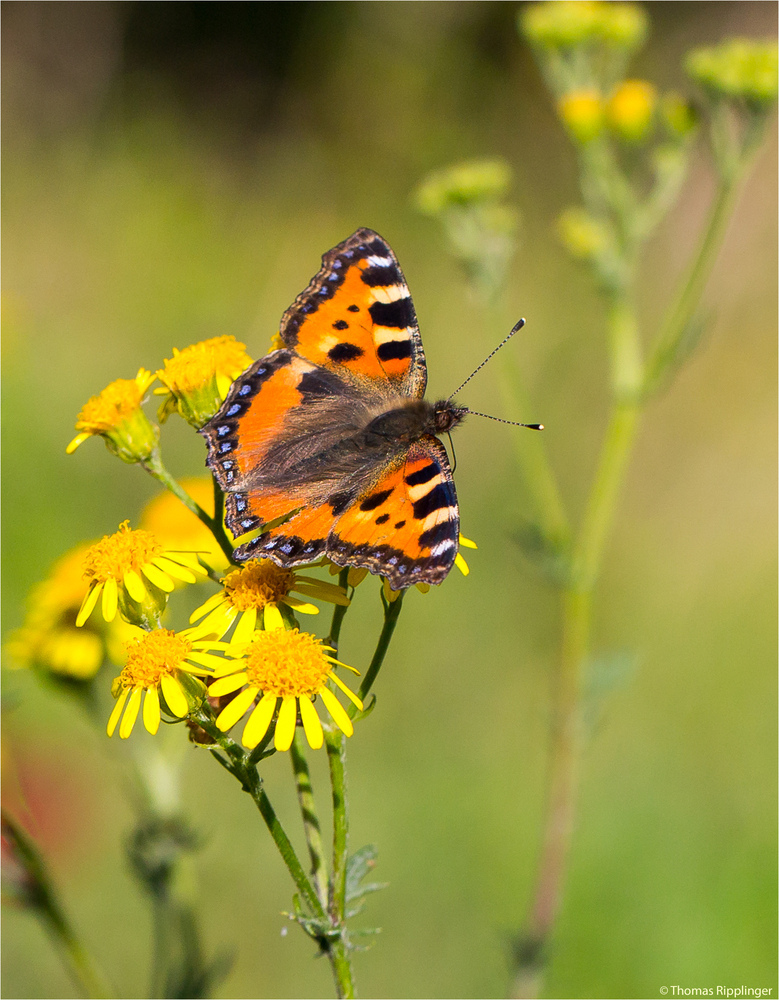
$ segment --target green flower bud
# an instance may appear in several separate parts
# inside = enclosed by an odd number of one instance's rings
[[[617,48],[633,50],[639,46],[645,38],[647,27],[647,19],[642,9],[633,3],[609,2],[605,0],[552,0],[547,2],[530,5],[521,11],[518,20],[519,30],[531,43],[543,48],[564,48],[601,43]]]
[[[499,198],[505,194],[511,182],[513,172],[504,160],[485,160],[460,163],[436,172],[428,176],[417,189],[415,198],[418,207],[425,215],[436,216],[454,206],[465,207]]]
[[[689,75],[712,96],[739,99],[761,106],[775,102],[779,88],[779,62],[777,44],[773,42],[742,39],[732,39],[715,47],[692,50],[686,58],[686,69]]]
[[[671,92],[664,95],[661,100],[659,111],[661,119],[669,132],[674,136],[681,138],[686,137],[696,130],[698,123],[698,118],[693,106],[677,93]]]
[[[607,227],[581,207],[570,207],[559,216],[557,222],[557,229],[560,240],[573,257],[583,260],[591,260],[599,257],[612,245]]]

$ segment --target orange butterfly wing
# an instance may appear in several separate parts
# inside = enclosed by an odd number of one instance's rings
[[[235,549],[237,561],[264,555],[285,566],[305,564],[326,553],[336,564],[364,566],[388,578],[395,590],[420,582],[436,583],[443,579],[456,557],[459,526],[457,500],[445,450],[436,437],[421,430],[406,445],[388,441],[385,449],[366,448],[362,438],[373,414],[404,409],[405,401],[422,399],[426,381],[425,360],[414,309],[403,274],[391,249],[377,233],[363,228],[324,255],[321,269],[282,317],[280,332],[286,346],[258,361],[236,380],[218,414],[201,430],[209,444],[208,464],[226,495],[226,523],[236,537],[290,514],[285,521]]]
[[[287,521],[265,532],[242,547],[241,557],[266,556],[286,566],[301,565],[325,553],[337,565],[363,566],[387,578],[394,589],[399,590],[419,582],[440,583],[451,569],[458,550],[459,518],[456,494],[445,450],[435,437],[425,436],[411,445],[403,462],[389,469],[355,500],[340,510],[337,499],[301,511]]]

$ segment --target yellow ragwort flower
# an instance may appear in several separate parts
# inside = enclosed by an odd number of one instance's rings
[[[148,603],[159,613],[164,609],[168,593],[174,590],[176,582],[191,583],[197,582],[198,576],[207,577],[207,571],[200,565],[196,552],[166,550],[151,532],[140,529],[132,530],[126,520],[115,534],[104,537],[88,549],[84,564],[84,575],[89,584],[89,589],[83,601],[75,623],[80,627],[86,622],[102,594],[102,617],[109,622],[115,618],[118,604],[122,603],[122,612],[127,617],[138,618],[137,607]]]
[[[558,112],[561,119],[574,139],[580,143],[587,144],[602,134],[605,122],[605,111],[603,99],[598,91],[592,88],[570,91],[558,101]]]
[[[274,628],[257,634],[247,649],[245,661],[239,664],[225,662],[215,670],[216,680],[210,684],[208,691],[210,698],[239,692],[217,716],[216,724],[223,732],[229,730],[251,709],[242,734],[242,744],[251,749],[258,745],[267,732],[281,698],[274,736],[274,747],[280,751],[288,750],[292,743],[299,713],[308,743],[314,749],[321,748],[324,739],[322,724],[312,701],[319,696],[336,725],[349,737],[353,732],[353,725],[347,713],[327,684],[328,678],[361,710],[362,702],[335,674],[333,666],[347,666],[329,655],[333,650],[309,634],[295,629]]]
[[[143,508],[139,526],[151,532],[167,547],[172,549],[196,551],[204,562],[214,570],[224,572],[229,565],[227,558],[206,525],[193,513],[170,491],[165,490]],[[213,481],[210,477],[183,478],[178,483],[210,517],[214,516]]]
[[[48,576],[31,591],[28,603],[28,611],[22,626],[10,635],[6,647],[10,667],[35,669],[79,681],[90,681],[97,673],[107,658],[118,660],[121,653],[121,644],[137,631],[119,618],[110,624],[94,619],[83,628],[76,628],[76,618],[87,591],[83,572],[85,556],[90,546],[83,544],[68,552],[55,563]]]
[[[269,560],[255,560],[247,561],[242,568],[232,570],[222,581],[224,590],[214,595],[191,615],[190,624],[203,619],[194,631],[199,635],[214,635],[221,639],[237,620],[237,624],[232,639],[233,644],[249,642],[257,628],[279,628],[283,624],[278,605],[282,604],[299,613],[318,614],[320,610],[314,605],[291,594],[293,590],[298,594],[335,604],[347,605],[351,602],[341,587],[279,567]]]
[[[610,127],[617,136],[627,142],[639,142],[647,137],[651,129],[658,100],[657,90],[650,82],[641,80],[624,80],[613,92],[608,102],[606,112]]]
[[[212,649],[228,653],[231,647],[226,643],[196,641],[187,632],[177,633],[168,629],[157,629],[127,642],[127,663],[113,683],[112,692],[117,699],[107,726],[107,735],[112,737],[121,716],[120,737],[126,739],[132,731],[139,713],[143,694],[143,720],[146,730],[153,735],[157,732],[161,719],[160,693],[164,699],[166,709],[173,718],[182,719],[189,714],[191,707],[187,694],[188,687],[191,699],[193,682],[187,683],[187,675],[209,676],[226,661],[221,657],[213,654]],[[201,694],[205,698],[206,690],[204,686]]]
[[[637,48],[644,40],[647,29],[647,16],[638,4],[610,0],[552,0],[554,1],[524,5],[518,16],[519,29],[530,42],[544,48],[571,48],[600,44],[629,51]]]
[[[70,455],[90,436],[102,436],[111,452],[130,464],[147,460],[157,448],[159,429],[150,422],[141,408],[146,392],[157,376],[144,369],[140,369],[135,379],[118,379],[111,383],[99,394],[90,398],[80,411],[75,427],[80,432],[68,445],[66,451]]]
[[[197,343],[182,350],[173,349],[173,358],[165,360],[164,368],[155,373],[165,387],[155,390],[155,394],[164,396],[158,414],[160,420],[165,421],[169,415],[176,411],[195,428],[199,429],[217,412],[228,392],[232,383],[253,362],[246,352],[245,346],[232,336],[221,336]]]

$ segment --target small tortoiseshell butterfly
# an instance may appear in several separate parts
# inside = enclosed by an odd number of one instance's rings
[[[445,449],[436,436],[458,424],[469,410],[445,400],[432,404],[424,399],[427,376],[425,358],[412,299],[398,263],[388,244],[375,232],[362,228],[324,255],[321,269],[282,317],[279,334],[285,346],[256,362],[234,382],[218,414],[202,428],[209,450],[207,461],[226,497],[226,523],[236,537],[265,526],[260,534],[235,549],[236,560],[265,556],[282,566],[297,566],[324,556],[339,565],[364,567],[386,578],[395,591],[420,582],[439,584],[452,568],[458,549],[459,517],[455,489]]]

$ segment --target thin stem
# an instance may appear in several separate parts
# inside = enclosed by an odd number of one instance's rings
[[[223,526],[223,498],[217,501],[218,486],[214,483],[215,501],[215,516],[211,517],[179,484],[171,475],[163,465],[159,451],[155,451],[149,459],[142,464],[145,470],[178,498],[210,530],[229,562],[233,563],[233,549]]]
[[[680,353],[684,340],[709,278],[727,229],[739,192],[740,171],[720,181],[699,246],[677,298],[668,311],[662,324],[648,364],[645,391],[650,393],[658,388]]]
[[[328,639],[328,643],[337,651],[340,638],[340,633],[343,620],[349,605],[341,605],[335,604],[333,611],[333,615]],[[349,568],[345,567],[340,571],[339,578],[339,584],[346,592],[348,585],[348,580]]]
[[[347,872],[349,816],[345,769],[345,737],[339,730],[325,733],[332,792],[333,820],[333,867],[330,888],[329,910],[332,927],[339,931],[330,953],[330,957],[339,997],[354,997],[354,990],[346,929],[346,878]]]
[[[384,661],[398,618],[402,609],[402,604],[406,591],[402,591],[394,601],[385,603],[385,619],[373,657],[364,677],[357,696],[364,702]],[[356,707],[351,703],[347,711],[353,718],[357,711]]]
[[[206,710],[202,709],[193,715],[201,727],[228,755],[227,761],[220,760],[241,783],[244,790],[250,794],[262,816],[299,892],[316,917],[325,918],[326,914],[318,896],[304,870],[263,788],[262,783],[254,763],[250,762],[250,755],[245,754],[237,744],[218,729],[212,717]]]
[[[311,864],[311,874],[314,887],[323,907],[327,907],[327,877],[321,831],[309,770],[301,738],[296,731],[290,751],[298,798]]]

